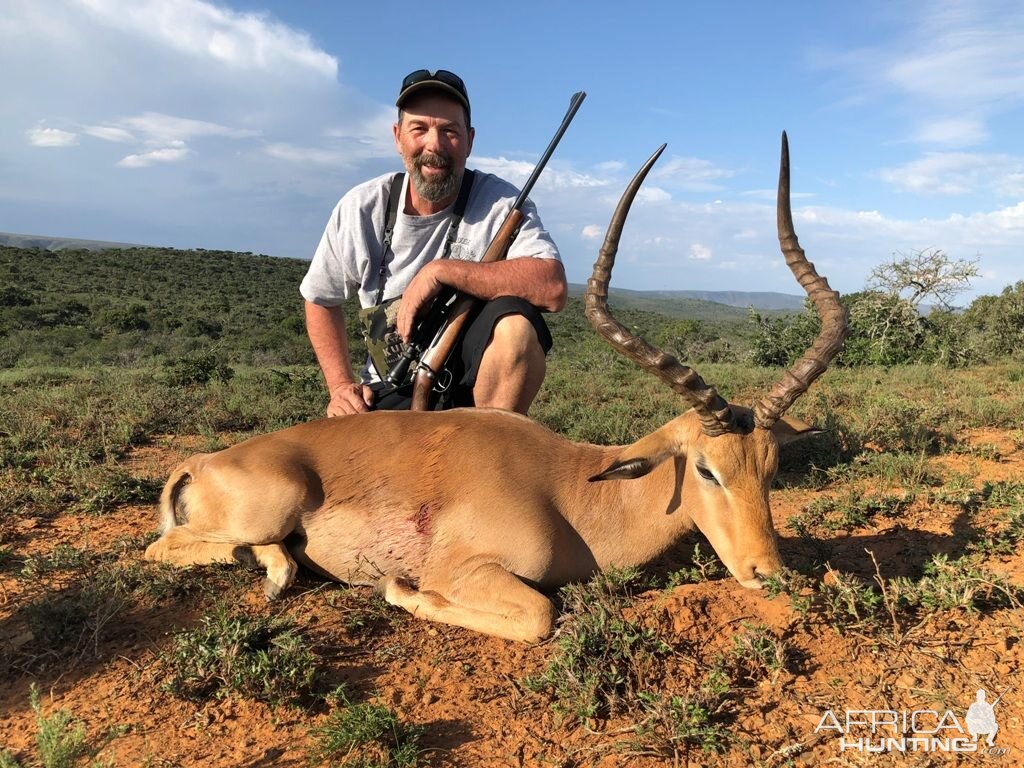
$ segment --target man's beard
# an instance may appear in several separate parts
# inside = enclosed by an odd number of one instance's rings
[[[413,183],[418,194],[427,201],[434,202],[439,202],[453,196],[458,190],[459,181],[452,167],[451,158],[425,150],[417,156],[412,158],[410,172]],[[446,169],[446,173],[438,177],[429,179],[423,175],[422,168],[425,165],[432,167]]]

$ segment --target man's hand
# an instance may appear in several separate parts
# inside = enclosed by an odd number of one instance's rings
[[[327,416],[332,417],[367,412],[374,401],[374,396],[371,389],[361,384],[352,382],[338,386],[331,391],[331,397],[327,411]]]
[[[429,306],[430,302],[439,294],[443,286],[442,282],[438,278],[439,262],[430,262],[420,270],[409,284],[403,294],[396,323],[397,332],[407,342],[409,341],[417,319]]]

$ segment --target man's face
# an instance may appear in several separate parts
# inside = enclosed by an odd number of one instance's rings
[[[451,98],[429,91],[405,103],[400,120],[393,128],[396,145],[418,195],[432,202],[442,202],[457,195],[467,159],[472,147],[474,131],[467,128],[464,108]]]

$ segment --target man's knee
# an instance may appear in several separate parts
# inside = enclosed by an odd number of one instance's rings
[[[509,314],[500,318],[494,326],[491,338],[487,346],[487,352],[497,352],[503,356],[512,359],[534,358],[538,355],[544,357],[544,350],[538,338],[536,330],[530,321],[521,314]]]

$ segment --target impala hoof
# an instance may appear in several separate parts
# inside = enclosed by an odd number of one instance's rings
[[[266,599],[269,602],[277,601],[286,588],[287,587],[276,583],[271,578],[265,578],[263,584],[263,588]]]

